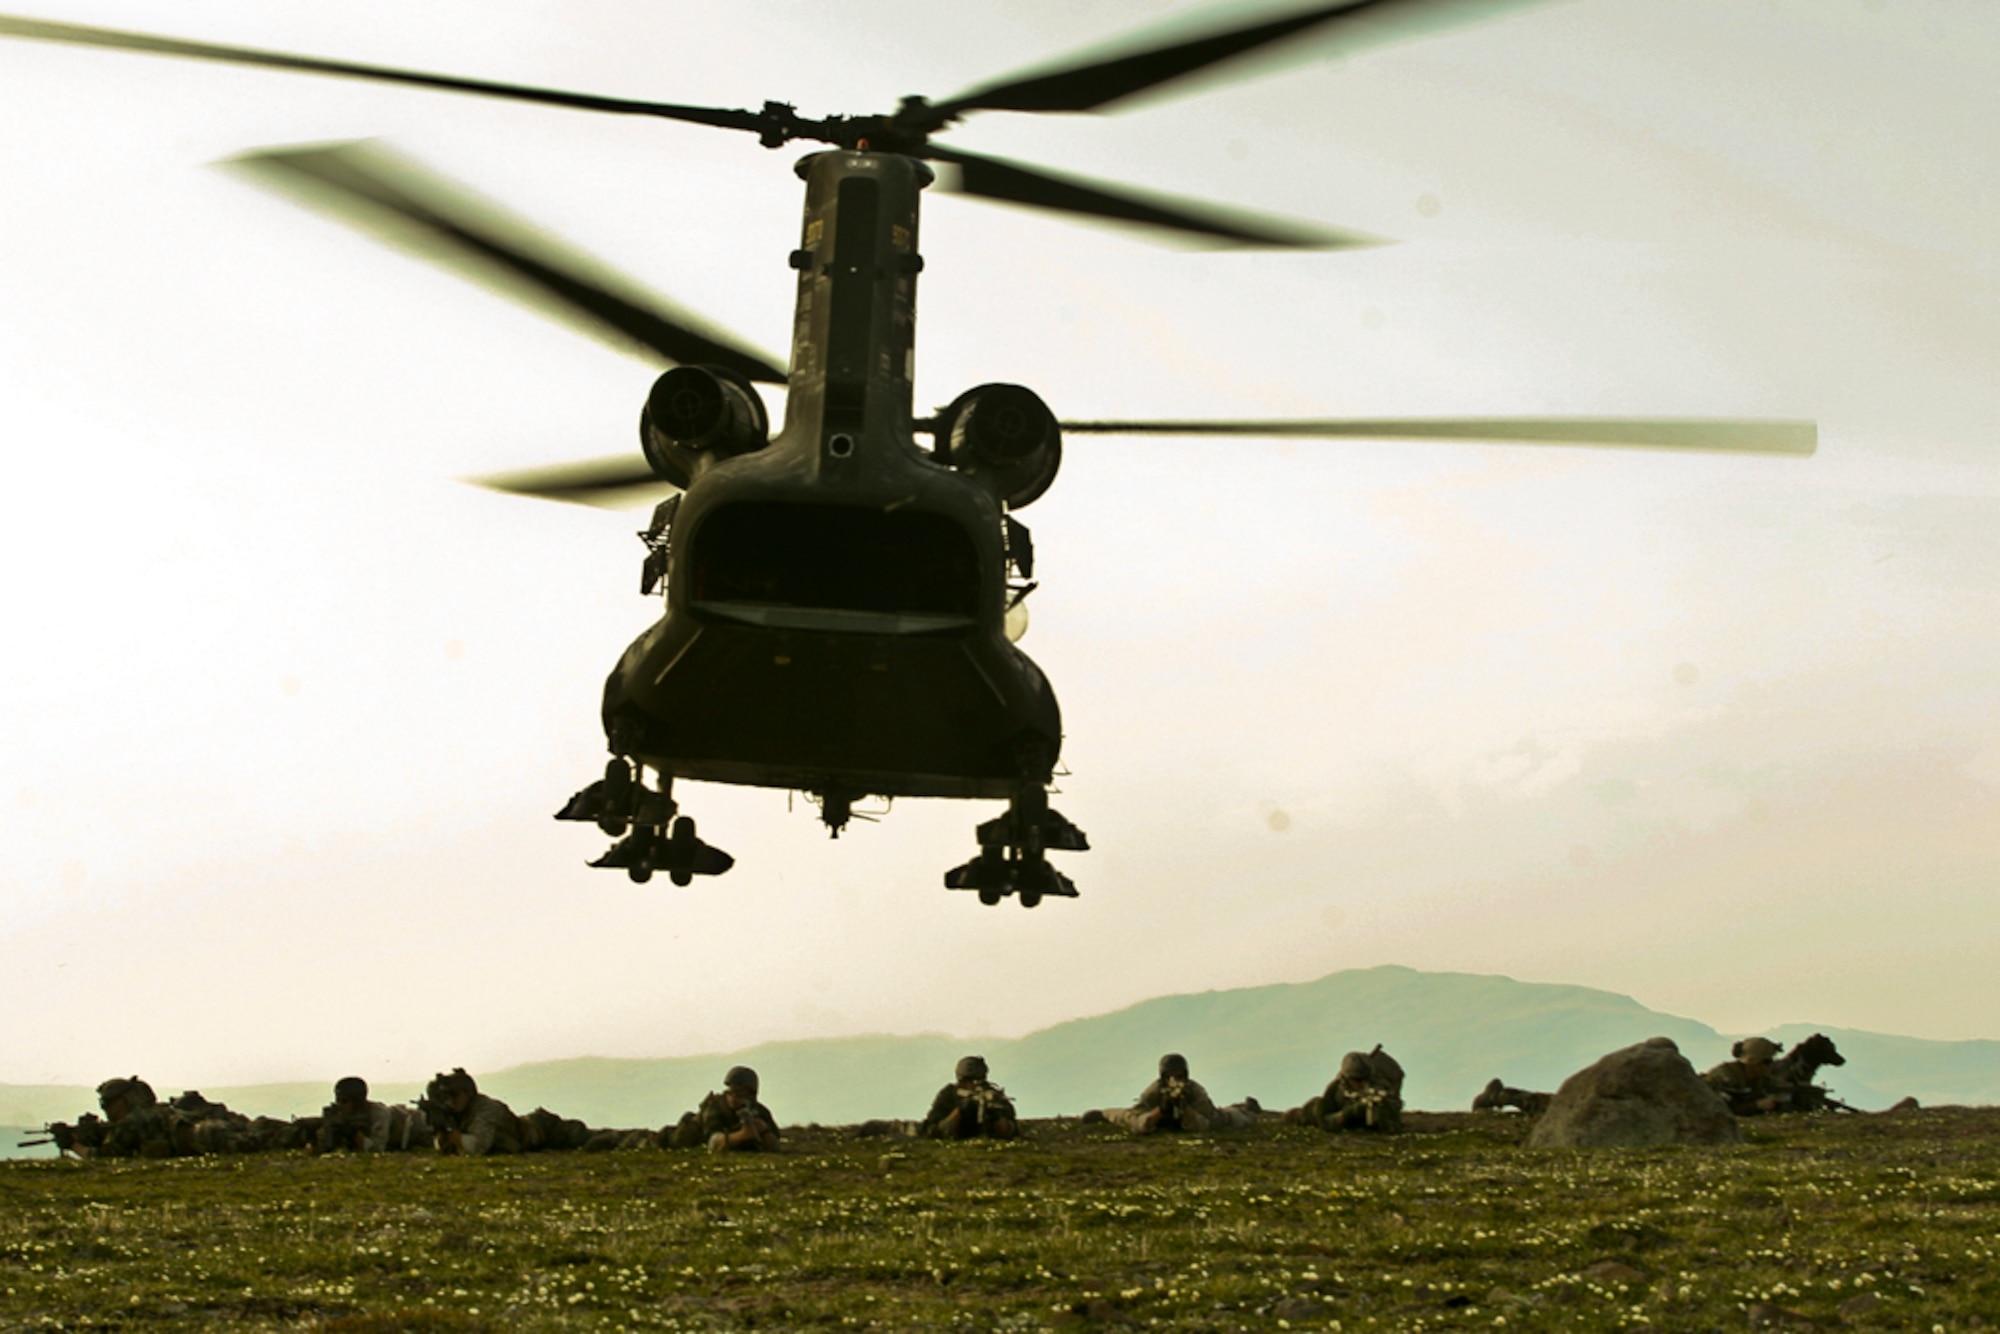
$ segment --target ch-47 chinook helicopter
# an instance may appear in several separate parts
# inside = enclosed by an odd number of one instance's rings
[[[807,791],[836,836],[863,795],[1007,800],[1008,811],[978,827],[979,854],[944,878],[989,904],[1077,894],[1045,854],[1088,847],[1084,834],[1046,800],[1063,738],[1057,702],[1043,673],[1014,645],[1035,571],[1029,532],[1013,514],[1046,492],[1059,468],[1064,433],[1396,438],[1598,444],[1810,455],[1817,435],[1811,422],[1555,418],[1260,421],[1062,421],[1027,387],[980,384],[925,419],[911,408],[919,202],[934,181],[964,193],[1239,245],[1340,247],[1374,240],[1061,175],[940,145],[933,137],[974,111],[1088,112],[1278,42],[1438,6],[1440,0],[1340,0],[1198,36],[990,83],[940,102],[906,96],[893,113],[808,119],[779,101],[748,111],[619,99],[1,16],[0,35],[341,76],[751,131],[770,149],[802,140],[831,146],[798,161],[805,197],[790,368],[622,283],[417,167],[363,143],[274,150],[239,157],[233,165],[379,232],[423,238],[434,253],[498,272],[565,318],[649,350],[668,362],[641,412],[640,455],[485,480],[505,491],[590,501],[671,485],[645,532],[644,592],[664,591],[665,615],[628,648],[607,681],[602,714],[612,760],[557,816],[596,823],[618,841],[592,865],[625,869],[636,882],[664,869],[676,884],[728,870],[734,859],[702,842],[672,793],[675,778]],[[773,435],[756,383],[785,386],[784,421]]]

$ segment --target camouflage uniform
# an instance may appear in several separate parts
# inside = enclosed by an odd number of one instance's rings
[[[776,1151],[781,1145],[776,1119],[757,1098],[759,1081],[755,1071],[741,1065],[726,1072],[723,1092],[709,1092],[696,1111],[686,1113],[674,1127],[662,1130],[659,1139],[670,1148],[690,1148],[705,1144],[710,1152],[741,1151]]]
[[[422,1111],[405,1106],[391,1106],[369,1099],[366,1081],[350,1075],[335,1084],[335,1102],[324,1107],[312,1140],[317,1151],[348,1150],[358,1152],[403,1151],[432,1143],[432,1131]]]
[[[581,1120],[563,1117],[540,1106],[520,1119],[523,1151],[564,1151],[584,1149],[596,1134]]]
[[[473,1156],[521,1153],[523,1144],[520,1121],[503,1102],[479,1093],[472,1077],[461,1067],[448,1074],[438,1074],[431,1082],[418,1106],[434,1133],[439,1153]]]
[[[175,1152],[182,1155],[252,1152],[263,1147],[262,1138],[249,1117],[231,1110],[223,1104],[207,1100],[198,1091],[188,1090],[179,1095],[169,1106]]]
[[[1784,1110],[1792,1098],[1792,1088],[1773,1067],[1780,1050],[1777,1044],[1763,1037],[1751,1037],[1732,1044],[1732,1060],[1718,1065],[1703,1074],[1702,1079],[1727,1101],[1732,1112],[1739,1116],[1751,1116]]]
[[[1020,1133],[1014,1107],[1001,1088],[987,1080],[988,1068],[982,1057],[968,1056],[959,1061],[955,1070],[955,1082],[940,1089],[920,1127],[920,1134],[932,1138],[951,1140],[978,1138],[1014,1139]]]
[[[1243,1129],[1255,1123],[1258,1112],[1253,1099],[1230,1107],[1217,1108],[1203,1086],[1191,1078],[1185,1057],[1173,1052],[1160,1059],[1158,1078],[1144,1089],[1133,1107],[1105,1109],[1099,1114],[1103,1120],[1138,1135],[1166,1131],[1204,1131],[1214,1129]]]
[[[86,1146],[96,1155],[111,1158],[137,1157],[162,1158],[175,1154],[174,1119],[166,1108],[160,1106],[150,1085],[135,1077],[107,1080],[96,1089],[105,1119],[96,1125],[90,1138],[96,1142]]]
[[[1548,1093],[1528,1091],[1506,1086],[1496,1076],[1472,1101],[1472,1110],[1476,1112],[1487,1111],[1500,1112],[1512,1107],[1529,1116],[1538,1116],[1547,1109],[1554,1096]]]
[[[1361,1129],[1393,1133],[1401,1130],[1402,1101],[1400,1094],[1404,1076],[1401,1066],[1378,1045],[1370,1053],[1350,1052],[1342,1060],[1339,1071],[1320,1096],[1287,1114],[1287,1122],[1315,1125],[1330,1131]]]

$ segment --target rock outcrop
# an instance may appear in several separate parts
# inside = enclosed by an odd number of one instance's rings
[[[1529,1147],[1640,1147],[1669,1144],[1717,1145],[1742,1142],[1742,1131],[1724,1099],[1708,1087],[1670,1038],[1658,1037],[1611,1053],[1566,1080],[1527,1138]]]

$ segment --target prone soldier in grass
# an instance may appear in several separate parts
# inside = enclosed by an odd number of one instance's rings
[[[1547,1110],[1554,1096],[1548,1093],[1524,1090],[1505,1085],[1498,1076],[1490,1081],[1471,1103],[1474,1112],[1500,1112],[1513,1108],[1531,1117],[1540,1115]]]
[[[1286,1123],[1318,1126],[1327,1130],[1369,1130],[1391,1133],[1401,1131],[1403,1069],[1378,1043],[1370,1053],[1350,1052],[1343,1057],[1338,1071],[1320,1096],[1285,1114]]]
[[[1779,1044],[1760,1036],[1743,1039],[1731,1045],[1732,1060],[1718,1065],[1703,1074],[1702,1079],[1728,1102],[1736,1116],[1850,1109],[1813,1081],[1820,1067],[1845,1065],[1832,1040],[1817,1032],[1781,1056]]]
[[[96,1090],[103,1119],[95,1128],[94,1143],[87,1145],[94,1155],[113,1158],[134,1157],[163,1158],[175,1155],[174,1116],[159,1104],[153,1089],[143,1080],[134,1076],[104,1081]]]
[[[1782,1049],[1774,1042],[1759,1035],[1734,1042],[1731,1048],[1731,1059],[1704,1072],[1702,1079],[1728,1102],[1732,1112],[1739,1116],[1756,1115],[1779,1111],[1785,1099],[1773,1066]]]
[[[713,1153],[733,1151],[775,1151],[781,1146],[776,1119],[758,1099],[760,1078],[750,1067],[736,1066],[725,1074],[722,1091],[708,1093],[696,1110],[684,1114],[673,1128],[661,1132],[660,1140],[668,1147],[687,1148],[705,1145]]]
[[[1020,1133],[1014,1106],[1001,1088],[988,1079],[988,1067],[982,1056],[967,1056],[957,1062],[953,1083],[939,1090],[920,1128],[920,1134],[926,1137],[949,1140],[978,1138],[1013,1139]]]
[[[520,1153],[523,1147],[520,1120],[505,1103],[479,1092],[475,1079],[460,1066],[448,1074],[437,1074],[430,1083],[418,1106],[433,1133],[439,1153],[471,1156]]]
[[[142,1156],[163,1157],[172,1155],[172,1138],[163,1116],[158,1112],[156,1095],[149,1084],[135,1076],[106,1080],[98,1086],[96,1092],[102,1117],[92,1112],[80,1117],[78,1123],[54,1122],[45,1127],[49,1138],[63,1155],[117,1157],[140,1156],[146,1145],[154,1146]]]
[[[248,1116],[231,1110],[224,1104],[208,1100],[196,1090],[187,1090],[176,1097],[167,1108],[176,1155],[254,1152],[265,1147],[263,1134]]]
[[[1130,1108],[1108,1108],[1084,1115],[1084,1121],[1104,1121],[1139,1135],[1168,1131],[1202,1131],[1214,1129],[1243,1129],[1255,1123],[1261,1111],[1253,1098],[1236,1105],[1218,1108],[1204,1087],[1192,1079],[1186,1057],[1176,1052],[1160,1057],[1157,1079],[1147,1086]]]
[[[50,1138],[63,1153],[81,1156],[161,1158],[212,1153],[255,1151],[266,1146],[264,1131],[247,1117],[190,1089],[170,1103],[161,1103],[148,1082],[134,1076],[108,1080],[98,1086],[97,1094],[103,1118],[87,1114],[74,1126],[58,1122],[49,1127]]]
[[[399,1105],[393,1107],[370,1099],[367,1082],[357,1075],[339,1079],[334,1086],[334,1101],[322,1110],[313,1147],[318,1152],[341,1150],[356,1152],[403,1151],[432,1144],[432,1131],[421,1110]]]

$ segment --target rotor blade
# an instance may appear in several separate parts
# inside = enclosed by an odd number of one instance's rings
[[[225,166],[494,289],[621,350],[649,352],[671,363],[708,363],[726,366],[754,380],[784,384],[786,372],[764,354],[539,232],[528,223],[375,143],[358,142],[259,151],[227,160]]]
[[[1072,112],[1092,110],[1338,20],[1352,30],[1373,29],[1376,36],[1398,36],[1393,29],[1416,20],[1449,20],[1494,7],[1493,0],[1333,0],[1281,17],[1116,56],[1071,63],[1046,72],[1016,76],[982,86],[932,105],[939,114],[951,119],[967,111],[995,109],[1037,112]]]
[[[473,484],[505,493],[613,509],[627,508],[642,501],[663,496],[676,489],[654,473],[641,457],[623,455],[467,479]]]
[[[14,37],[419,86],[457,92],[581,109],[650,116],[762,133],[770,129],[770,117],[749,111],[648,102],[434,74],[171,38],[141,33],[0,15],[0,35]]]
[[[1061,421],[1062,432],[1078,434],[1339,438],[1521,443],[1700,450],[1809,457],[1817,448],[1817,423],[1796,420],[1673,418],[1384,418],[1362,419],[1251,421]]]
[[[956,170],[940,174],[940,187],[949,191],[1161,229],[1234,246],[1342,249],[1385,244],[1385,240],[1356,232],[1345,232],[1140,190],[1129,186],[1096,183],[931,144],[923,154]]]

